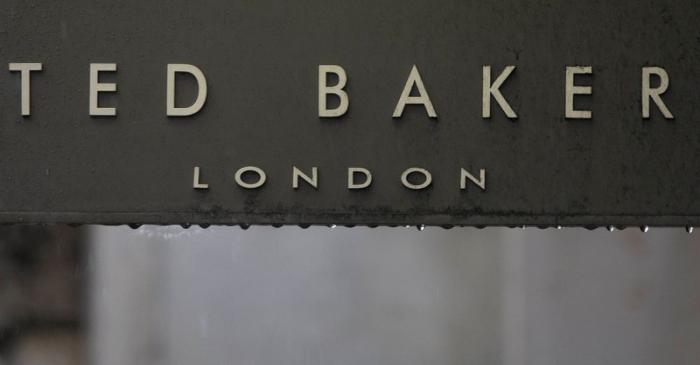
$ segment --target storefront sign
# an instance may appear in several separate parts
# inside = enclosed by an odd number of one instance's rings
[[[700,10],[690,0],[648,5],[630,0],[616,3],[431,1],[416,0],[272,2],[174,1],[159,5],[133,0],[118,3],[82,0],[67,2],[10,0],[0,15],[0,65],[7,65],[0,78],[0,222],[216,224],[477,225],[601,226],[606,225],[694,225],[700,223],[700,203],[693,196],[699,183],[697,158],[700,151],[700,105],[696,86],[700,83]]]

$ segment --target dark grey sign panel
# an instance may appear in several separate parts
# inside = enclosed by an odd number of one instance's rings
[[[47,1],[5,0],[0,15],[0,115],[0,222],[256,224],[601,225],[699,225],[700,201],[694,197],[700,182],[700,107],[697,86],[700,82],[700,9],[694,1],[440,1],[430,0],[318,1]]]

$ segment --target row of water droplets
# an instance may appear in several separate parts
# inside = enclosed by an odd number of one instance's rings
[[[176,229],[172,226],[165,226],[161,227],[170,233],[168,233],[176,236],[185,235],[185,231]],[[130,227],[138,232],[146,235],[153,234],[151,230],[144,229],[140,224],[129,224]],[[414,227],[419,231],[424,231],[427,226],[422,224],[417,226],[409,225],[402,226],[408,228]],[[625,227],[621,228],[611,225],[604,227],[610,232],[627,228]],[[237,224],[241,229],[246,230],[250,228],[251,224]],[[551,227],[536,227],[542,229],[553,228],[560,230],[565,227],[558,225]],[[199,224],[197,231],[208,228],[210,224]],[[645,233],[649,232],[650,227],[645,225],[638,228]],[[685,229],[687,233],[691,234],[694,230],[694,226],[686,226]],[[514,228],[525,229],[533,226],[520,225],[522,226],[510,226],[507,228]],[[312,225],[308,224],[299,224],[297,226],[303,229],[307,229]],[[187,230],[193,226],[190,224],[181,224],[180,226],[186,230]],[[456,226],[450,225],[442,225],[441,228],[446,229],[454,228]],[[279,228],[285,225],[282,224],[272,224],[272,227]],[[339,226],[335,224],[328,225],[326,227],[333,229]],[[375,228],[380,225],[365,225],[370,228]],[[345,227],[350,228],[355,227],[355,225],[345,225]],[[485,226],[475,226],[475,228],[481,229],[485,228]],[[592,230],[599,227],[595,227],[593,228],[586,228]]]

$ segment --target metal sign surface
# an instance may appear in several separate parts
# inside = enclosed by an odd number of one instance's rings
[[[627,2],[387,0],[363,1],[93,1],[6,0],[0,11],[0,112],[0,222],[256,224],[477,225],[694,225],[700,223],[700,201],[694,197],[700,182],[700,98],[696,88],[700,81],[700,8],[692,0]]]

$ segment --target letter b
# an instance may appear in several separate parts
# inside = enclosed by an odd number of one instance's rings
[[[318,94],[319,117],[338,117],[343,115],[347,112],[349,104],[349,98],[347,92],[343,90],[347,83],[347,76],[345,71],[341,66],[333,65],[319,65],[319,94]],[[327,104],[327,98],[329,94],[338,96],[340,100],[340,103],[338,107],[334,109],[328,109]],[[337,75],[338,79],[338,83],[334,86],[327,86],[327,76],[331,73]]]

